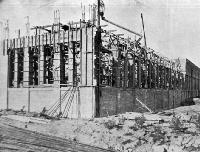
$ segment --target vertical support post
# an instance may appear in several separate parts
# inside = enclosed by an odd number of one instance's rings
[[[169,74],[169,89],[173,88],[172,87],[172,66],[170,61]]]
[[[96,61],[97,63],[95,64],[96,66],[97,71],[96,69],[97,75],[96,73],[97,78],[96,76],[97,82],[97,91],[96,106],[96,116],[100,116],[100,64],[101,60],[100,58],[101,42],[101,33],[100,18],[100,0],[97,0],[97,29],[95,41],[95,47]]]
[[[88,78],[88,75],[87,77],[88,73],[88,35],[87,24],[85,24],[85,38],[86,42],[84,43],[86,43],[85,50],[85,70],[86,72],[85,77],[85,82],[87,86],[88,84],[88,80],[87,82]]]
[[[68,63],[68,80],[73,86],[73,42],[74,44],[73,39],[73,30],[72,25],[73,24],[69,23],[69,27],[70,27],[68,31],[68,44],[69,48],[68,55],[69,56]]]
[[[132,81],[133,85],[132,83],[132,88],[135,89],[135,55],[134,53],[132,58],[133,58],[132,72],[133,74]]]
[[[4,51],[7,51],[9,47],[9,39],[5,40],[7,41],[6,45],[7,43],[7,49]],[[7,55],[7,52],[5,52],[4,55]]]
[[[60,83],[63,84],[65,83],[65,58],[64,60],[65,54],[65,45],[63,41],[62,45],[58,46],[60,47]],[[64,31],[63,33],[63,38],[64,36]]]
[[[39,52],[39,84],[44,84],[44,35],[43,34],[39,36],[39,49],[40,47]]]
[[[96,57],[95,62],[95,70],[96,68],[95,72],[96,72],[95,74],[97,82],[96,100],[96,116],[100,116],[100,83],[101,79],[100,70],[101,59],[100,59],[101,43],[101,28],[99,27],[96,32],[95,41],[95,53]]]
[[[117,81],[117,87],[121,87],[121,52],[122,50],[120,49],[123,49],[118,47],[118,56],[117,61],[118,59],[117,64],[117,69],[116,73]]]
[[[83,24],[84,27],[82,28],[81,35],[82,36],[81,39],[82,43],[81,48],[81,53],[82,51],[81,56],[81,65],[82,63],[81,69],[82,85],[87,85],[87,39],[86,41],[87,35],[86,37],[87,33],[86,24]]]
[[[146,37],[144,27],[144,22],[142,13],[141,14],[142,23],[143,31],[144,38],[145,48],[147,48]]]
[[[124,86],[124,90],[125,89],[127,88],[128,76],[128,53],[126,49],[125,51],[125,55],[124,68],[124,84],[123,82]]]
[[[83,63],[82,58],[83,55],[82,50],[82,26],[81,22],[82,22],[80,18],[80,84],[83,85],[83,79],[82,66],[83,68],[82,63]]]
[[[29,85],[29,36],[25,38],[24,39],[25,44],[24,51],[24,66],[23,73],[24,71],[23,78],[24,76],[23,81],[23,85],[24,87],[28,87]]]
[[[157,88],[160,88],[160,65],[158,59],[157,60],[157,71],[156,69],[157,73]]]
[[[97,0],[97,28],[100,29],[100,0]]]
[[[76,42],[73,41],[72,45],[73,55],[73,86],[77,86],[77,72],[76,59]]]
[[[29,86],[32,85],[33,85],[33,36],[30,37],[31,41],[31,45],[30,43],[31,47],[29,49]]]
[[[18,87],[18,82],[17,84],[18,80],[17,82],[18,76],[18,49],[19,51],[18,44],[18,37],[15,42],[16,42],[16,47],[14,51],[15,55],[14,66],[14,72],[15,70],[14,77],[14,87]]]
[[[161,72],[159,72],[160,80],[160,88],[163,88],[163,69],[162,58],[160,61],[159,71]]]
[[[177,71],[178,74],[178,84],[177,84],[178,86],[177,87],[178,87],[178,89],[181,89],[181,78],[180,78],[180,71]],[[197,83],[197,81],[195,81],[195,86],[196,86]],[[197,88],[195,87],[195,89]],[[195,79],[196,80],[196,79]]]
[[[38,42],[37,44],[38,40],[37,42],[38,37],[37,32],[37,27],[36,30],[36,34],[34,38],[35,38],[35,45],[34,49],[36,49],[33,51],[37,53],[37,61],[38,63],[34,63],[34,62],[32,63],[36,65],[33,66],[37,65],[37,68],[34,69],[34,85],[38,85],[39,83],[38,79],[39,80],[38,76],[39,78],[39,66],[38,66],[39,61],[38,58],[39,60],[39,55],[37,49],[38,51]]]
[[[54,55],[53,64],[54,74],[53,72],[54,78],[54,84],[61,86],[60,85],[60,80],[61,82],[60,75],[60,39],[59,41],[60,35],[59,37],[60,33],[58,32],[58,28],[56,32],[55,30],[53,33],[53,41]]]
[[[193,95],[193,70],[191,70],[191,98]]]
[[[138,56],[138,86],[140,90],[141,87],[141,52]]]
[[[75,42],[76,46],[75,44],[74,48],[75,46],[74,51],[75,54],[73,58],[74,61],[72,62],[76,65],[73,66],[75,66],[75,70],[74,75],[75,73],[75,77],[76,81],[75,79],[75,85],[78,86],[78,65],[76,59],[77,54],[78,56],[78,49],[77,51],[78,46],[78,42],[77,37],[78,32],[77,29],[78,31],[77,27],[77,23],[76,22],[75,31]]]
[[[10,72],[9,74],[10,68],[10,59],[9,61],[10,57],[10,53],[8,50],[7,57],[8,66],[7,71],[7,82],[6,95],[6,108],[8,111],[9,107],[9,89],[8,91],[9,86]]]
[[[148,67],[149,69],[149,87],[151,90],[152,86],[152,63],[150,59],[149,61]]]
[[[165,90],[167,88],[166,83],[167,85],[166,80],[166,66],[164,64],[164,88]]]
[[[92,87],[94,84],[94,33],[93,24],[92,27]]]
[[[3,40],[3,45],[2,43],[3,47],[3,56],[5,56],[5,50],[6,52],[5,48],[6,46],[5,43],[6,45],[6,40]]]
[[[154,87],[155,89],[157,85],[156,80],[156,66],[155,55],[153,53],[153,63],[152,61],[153,65],[152,68],[153,66],[153,77],[154,75],[153,79]]]

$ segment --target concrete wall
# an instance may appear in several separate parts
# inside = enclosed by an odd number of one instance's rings
[[[183,101],[186,97],[186,92],[185,92],[181,90],[167,90],[157,89],[159,90],[153,89],[137,89],[133,90],[129,89],[124,90],[119,88],[107,87],[103,88],[101,88],[100,107],[100,116],[105,116],[117,114],[127,112],[133,111],[138,112],[145,112],[148,110],[142,107],[142,105],[135,99],[137,98],[149,108],[155,112],[161,111],[165,109],[169,109],[174,108],[180,106],[181,101]]]
[[[66,92],[68,92],[68,96],[63,101],[61,105],[62,113],[67,107],[67,102],[69,108],[68,112],[67,117],[72,118],[78,118],[78,117],[87,119],[92,118],[95,116],[95,88],[93,87],[80,87],[78,90],[77,87],[74,91],[73,97],[72,96],[70,97],[70,94],[73,90],[66,87],[61,89],[59,88],[9,88],[8,91],[8,108],[16,110],[20,110],[24,105],[27,112],[30,109],[31,112],[41,112],[44,107],[48,109],[53,106],[56,102],[60,102],[60,96],[61,96]],[[5,99],[2,103],[2,104],[6,105],[6,101]],[[70,103],[69,102],[69,98],[73,98]],[[1,108],[5,110],[5,107]]]
[[[60,90],[57,88],[31,88],[30,91],[30,111],[39,112],[41,112],[44,106],[45,107],[48,109],[58,100],[59,100],[60,94]]]
[[[95,104],[95,87],[80,87],[80,117],[83,118],[93,118],[95,115],[96,110],[94,109],[96,109]]]
[[[59,90],[55,88],[29,88],[31,89],[25,88],[9,88],[8,91],[8,105],[10,109],[19,110],[23,107],[21,106],[25,106],[25,110],[28,111],[28,109],[33,112],[41,112],[43,108],[44,107],[49,108],[59,97]]]
[[[135,97],[134,99],[135,94],[134,90],[131,89],[125,90],[119,88],[109,87],[103,87],[105,88],[101,88],[100,97],[100,116],[104,116],[113,115],[119,113],[129,112],[133,110],[134,109],[135,101]]]
[[[1,53],[0,58],[0,109],[5,109],[7,106],[6,102],[7,98],[7,56],[3,56]],[[1,49],[0,51],[2,51]]]
[[[101,88],[100,101],[100,116],[105,116],[134,111],[139,112],[144,112],[148,110],[144,109],[139,102],[135,100],[137,98],[146,105],[152,110],[156,112],[164,109],[168,109],[178,107],[182,101],[186,98],[188,98],[191,92],[178,90],[173,90],[139,89],[126,89],[110,87]],[[31,112],[41,112],[44,106],[48,109],[55,103],[59,100],[62,95],[66,92],[70,93],[69,88],[66,87],[61,89],[59,88],[8,88],[8,108],[16,110],[20,110],[24,105],[26,110],[30,109]],[[67,115],[70,118],[85,118],[87,119],[95,117],[96,112],[95,99],[95,87],[84,87],[86,86],[76,89]],[[68,95],[61,105],[62,112],[64,111],[66,104],[69,103],[69,97]],[[3,110],[6,106],[6,99],[1,101],[1,105],[4,105]]]
[[[11,109],[19,110],[22,109],[23,106],[25,106],[25,110],[28,110],[28,89],[24,88],[9,88],[8,91],[8,108]]]
[[[7,67],[8,63],[7,61],[8,57],[7,56],[3,56],[3,41],[5,34],[3,29],[4,27],[3,28],[3,23],[0,22],[0,109],[5,109],[7,106],[6,102],[7,98]]]

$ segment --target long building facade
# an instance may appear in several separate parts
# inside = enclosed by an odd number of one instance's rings
[[[1,108],[20,110],[24,106],[27,111],[41,112],[45,107],[47,115],[72,118],[90,118],[104,116],[133,111],[146,111],[149,109],[154,112],[179,106],[181,102],[188,98],[199,96],[200,82],[200,72],[199,68],[187,59],[182,59],[170,60],[155,53],[155,51],[140,44],[140,39],[126,38],[111,31],[105,30],[103,25],[98,31],[94,20],[89,21],[82,20],[62,25],[59,21],[57,24],[33,27],[35,34],[9,39],[3,39],[1,45],[1,59],[0,63],[1,85],[0,91],[1,99]]]

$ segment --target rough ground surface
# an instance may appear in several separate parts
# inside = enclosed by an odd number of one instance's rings
[[[74,120],[70,119],[52,120],[48,120],[40,117],[36,114],[27,114],[19,112],[9,111],[1,111],[0,124],[10,125],[21,128],[24,130],[29,130],[47,135],[51,135],[63,138],[73,142],[85,144],[117,151],[138,152],[196,152],[200,151],[200,106],[197,101],[197,104],[192,106],[187,106],[161,112],[156,114],[144,113],[145,114],[131,112],[131,113],[120,114],[120,115],[101,118],[96,118],[92,120]],[[65,147],[68,143],[61,145]],[[3,133],[8,131],[4,130]]]
[[[99,152],[106,152],[109,150],[100,149],[102,148],[93,147],[91,146],[78,143],[76,141],[72,141],[64,139],[58,137],[50,136],[38,133],[20,128],[9,125],[5,123],[6,119],[1,119],[0,122],[0,151],[9,151],[30,152],[34,152],[36,151],[40,152],[45,151],[45,152],[49,151],[58,152],[94,152],[92,151]]]

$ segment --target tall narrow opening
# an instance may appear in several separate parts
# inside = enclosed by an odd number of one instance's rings
[[[17,78],[17,85],[18,87],[22,87],[23,85],[23,73],[24,59],[24,52],[23,48],[19,48],[18,51],[18,64],[17,69],[18,67]]]

